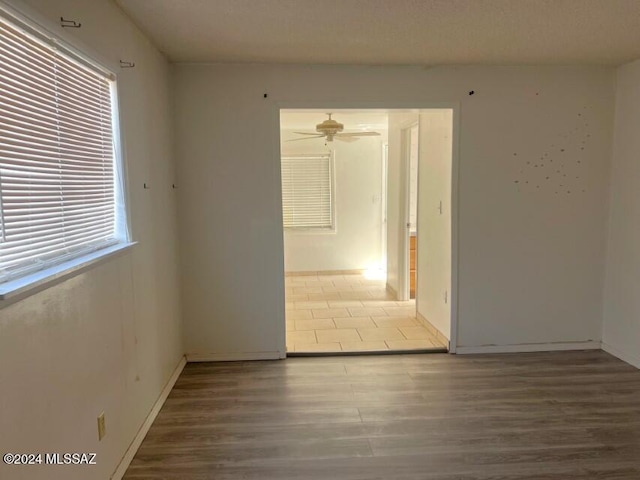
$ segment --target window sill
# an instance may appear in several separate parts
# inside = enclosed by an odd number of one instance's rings
[[[13,303],[82,273],[98,265],[131,249],[138,242],[130,242],[117,244],[65,262],[4,283],[0,285],[0,308]]]

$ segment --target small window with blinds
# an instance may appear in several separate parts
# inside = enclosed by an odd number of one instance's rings
[[[334,229],[333,174],[333,164],[331,154],[283,156],[281,161],[282,183],[283,215],[284,228],[291,229]]]
[[[115,147],[114,76],[27,23],[0,13],[0,284],[127,240],[120,170]]]

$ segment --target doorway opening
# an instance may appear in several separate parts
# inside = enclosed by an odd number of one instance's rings
[[[417,280],[417,225],[418,193],[419,144],[419,124],[417,123],[408,128],[404,133],[404,142],[406,142],[407,170],[408,177],[407,204],[406,210],[408,214],[408,218],[406,224],[407,231],[406,248],[409,253],[408,258],[404,261],[409,263],[406,268],[408,272],[409,299],[415,299]]]
[[[453,111],[449,109],[285,109],[280,111],[282,201],[285,269],[286,333],[287,355],[435,352],[447,351],[450,336],[451,312],[448,300],[451,282],[451,210]]]

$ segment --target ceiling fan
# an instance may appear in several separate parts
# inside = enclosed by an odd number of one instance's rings
[[[335,139],[347,142],[352,142],[358,140],[358,137],[373,136],[379,136],[380,133],[372,131],[349,133],[341,133],[344,129],[344,125],[332,119],[332,113],[327,113],[329,118],[321,123],[316,125],[316,133],[302,132],[293,132],[293,133],[307,136],[304,138],[300,138],[289,140],[287,141],[295,141],[306,140],[325,137],[327,142],[331,142]]]

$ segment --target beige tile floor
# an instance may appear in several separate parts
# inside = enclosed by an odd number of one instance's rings
[[[410,350],[434,348],[444,348],[443,344],[415,317],[415,300],[403,302],[394,301],[386,290],[384,280],[371,280],[362,275],[301,275],[286,277],[286,335],[287,351],[299,353],[324,352]]]

